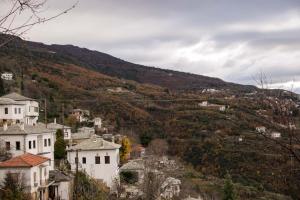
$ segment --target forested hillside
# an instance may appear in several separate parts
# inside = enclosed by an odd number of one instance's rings
[[[48,104],[48,119],[61,118],[62,107],[64,103],[64,117],[67,118],[68,111],[76,107],[90,109],[93,116],[104,116],[106,123],[114,127],[113,132],[130,134],[146,146],[152,140],[156,138],[165,139],[169,145],[169,154],[177,157],[203,174],[223,178],[228,170],[232,176],[234,181],[255,188],[257,194],[265,190],[292,196],[296,199],[300,198],[299,193],[300,175],[299,171],[290,171],[290,155],[274,142],[263,137],[255,132],[255,126],[263,125],[270,129],[282,132],[285,140],[284,130],[276,124],[271,124],[257,111],[262,110],[270,111],[271,109],[261,104],[258,98],[245,98],[246,91],[253,91],[256,87],[226,83],[221,80],[207,77],[157,69],[140,66],[117,59],[108,55],[71,46],[47,45],[18,41],[0,49],[0,66],[2,72],[9,71],[14,73],[14,81],[3,81],[6,92],[13,91],[20,91],[25,95],[40,100],[42,106],[45,98]],[[222,111],[216,107],[204,107],[199,105],[203,100],[216,105],[226,105],[226,110]],[[203,88],[214,88],[220,90],[215,93],[202,93]],[[43,112],[40,119],[43,120]],[[255,194],[249,192],[249,196]]]

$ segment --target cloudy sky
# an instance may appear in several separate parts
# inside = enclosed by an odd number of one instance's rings
[[[38,41],[50,44],[72,44],[107,53],[131,62],[152,66],[217,77],[229,81],[247,84],[255,84],[252,78],[262,71],[268,75],[275,87],[289,87],[294,86],[300,93],[300,0],[253,0],[249,1],[239,0],[79,0],[77,7],[69,13],[51,22],[37,26],[27,33],[26,38],[30,40]],[[56,13],[73,4],[77,0],[48,0],[47,9],[42,14],[48,16]]]

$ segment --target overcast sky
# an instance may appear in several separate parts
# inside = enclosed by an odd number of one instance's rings
[[[78,6],[69,13],[49,23],[37,26],[26,35],[27,39],[52,44],[71,44],[107,53],[131,62],[152,66],[217,77],[228,81],[246,84],[254,84],[253,77],[261,71],[271,77],[272,81],[276,87],[284,86],[289,87],[293,84],[300,91],[300,0],[168,0],[80,0]],[[71,5],[76,0],[48,0],[46,15],[51,15]]]

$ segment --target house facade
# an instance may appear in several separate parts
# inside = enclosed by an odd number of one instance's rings
[[[102,128],[102,119],[99,117],[93,119],[94,125],[94,127],[99,129]]]
[[[75,109],[71,112],[71,116],[72,114],[76,119],[77,121],[81,123],[81,122],[85,122],[89,120],[88,119],[90,115],[90,114],[89,110]]]
[[[113,187],[115,179],[119,179],[119,151],[120,145],[110,142],[106,141],[99,137],[93,136],[92,138],[85,140],[74,146],[68,149],[67,156],[68,162],[70,163],[72,172],[76,170],[76,162],[78,162],[79,170],[84,171],[90,176],[98,180],[102,180],[109,187]],[[79,154],[77,159],[76,154]]]
[[[13,124],[24,122],[25,114],[25,104],[18,102],[8,98],[0,98],[0,121],[2,124],[3,125],[4,123]]]
[[[10,99],[20,104],[20,105],[23,104],[23,116],[24,116],[23,120],[25,124],[29,125],[33,125],[37,124],[38,119],[39,115],[39,103],[35,100],[21,95],[17,93],[11,93],[0,97],[3,98]]]
[[[36,155],[41,155],[50,159],[50,167],[52,171],[54,168],[54,152],[55,134],[55,130],[48,129],[43,126],[39,125],[33,126],[21,124],[17,124],[10,126],[5,126],[0,128],[0,146],[4,147],[11,153],[13,157],[21,155],[25,153],[30,153]]]
[[[16,180],[22,181],[27,191],[31,196],[33,200],[48,200],[48,188],[51,184],[49,181],[50,159],[42,156],[30,154],[31,153],[26,153],[6,161],[0,163],[0,184],[2,185],[7,173],[10,173],[19,178]]]

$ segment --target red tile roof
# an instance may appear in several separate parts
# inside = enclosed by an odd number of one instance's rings
[[[27,153],[13,158],[12,158],[9,160],[2,162],[0,162],[0,168],[9,168],[26,167],[30,168],[31,167],[36,166],[45,162],[51,159],[42,156],[30,154],[31,153]]]

